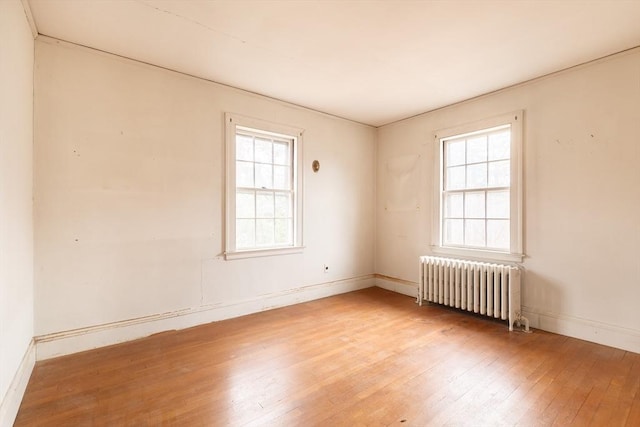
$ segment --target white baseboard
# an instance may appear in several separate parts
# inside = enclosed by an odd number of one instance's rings
[[[298,288],[238,301],[198,307],[95,326],[35,337],[37,349],[36,355],[37,360],[41,360],[129,341],[169,330],[177,330],[294,304],[375,286],[374,274]]]
[[[379,275],[375,275],[375,285],[378,287],[399,293],[416,298],[418,294],[418,284],[413,282],[408,281],[387,276]]]
[[[531,308],[523,306],[523,315],[529,319],[531,327],[600,344],[633,352],[640,353],[640,330],[620,327],[590,320],[569,316],[553,313],[544,313]]]
[[[30,377],[34,367],[36,358],[36,347],[33,339],[31,341],[5,396],[0,404],[0,426],[4,427],[12,426],[16,417]]]

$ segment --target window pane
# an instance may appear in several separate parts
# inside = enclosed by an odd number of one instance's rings
[[[246,135],[236,134],[236,159],[239,160],[253,161],[254,157],[253,152],[253,138]]]
[[[489,162],[489,187],[510,186],[510,160],[505,161]]]
[[[236,218],[255,218],[255,207],[254,192],[238,192],[236,195]]]
[[[274,162],[275,164],[286,165],[290,165],[289,145],[288,143],[274,142],[273,148]]]
[[[259,192],[256,196],[256,218],[274,218],[274,194],[270,192],[268,193],[263,192]]]
[[[465,245],[473,246],[478,247],[485,247],[485,220],[470,219],[465,221],[465,241]]]
[[[254,174],[253,163],[249,162],[241,161],[236,161],[236,187],[254,187]]]
[[[445,163],[446,167],[460,165],[465,163],[465,143],[464,138],[463,140],[449,141],[445,143],[446,148],[445,155]]]
[[[463,189],[465,186],[465,166],[460,166],[456,167],[446,168],[446,176],[445,189],[448,190]]]
[[[447,194],[445,197],[445,205],[444,214],[446,218],[463,218],[463,194],[457,194]]]
[[[494,191],[487,193],[487,218],[501,218],[510,219],[510,196],[509,191]]]
[[[467,177],[466,188],[483,188],[487,186],[487,165],[488,164],[484,163],[467,166]]]
[[[467,158],[466,163],[486,162],[487,158],[487,138],[485,134],[481,136],[474,137],[467,139]]]
[[[485,218],[485,192],[473,192],[471,193],[465,193],[465,218]]]
[[[444,241],[443,243],[447,245],[461,245],[464,243],[463,238],[463,220],[459,219],[445,219],[444,222],[444,230],[443,235]]]
[[[510,220],[487,220],[487,246],[491,248],[509,250],[510,248]]]
[[[495,160],[510,159],[510,130],[500,132],[489,135],[488,160]]]
[[[275,193],[275,218],[291,218],[291,194],[281,194]]]
[[[255,187],[260,188],[273,188],[273,165],[255,164],[255,172],[256,176],[255,181]]]
[[[274,245],[274,219],[256,219],[256,245],[263,246]]]
[[[273,163],[272,148],[272,144],[271,140],[260,138],[255,138],[255,161],[265,163]]]
[[[274,186],[273,188],[277,189],[290,190],[290,168],[287,166],[274,166]]]
[[[236,219],[236,247],[240,249],[244,248],[255,247],[255,219]]]
[[[275,219],[275,243],[279,245],[292,244],[292,236],[291,229],[292,221],[289,219]]]

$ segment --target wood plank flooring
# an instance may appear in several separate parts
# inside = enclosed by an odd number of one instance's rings
[[[506,325],[435,306],[417,306],[412,298],[375,288],[355,292],[175,332],[168,332],[131,342],[36,363],[14,426],[412,426],[445,425],[493,426],[508,425],[539,426],[571,425],[640,426],[640,355],[536,330],[531,334],[508,332]]]

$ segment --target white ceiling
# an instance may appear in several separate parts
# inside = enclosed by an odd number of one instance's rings
[[[292,1],[244,0],[230,1],[192,0],[28,0],[39,33],[254,92],[367,124],[378,126],[470,98],[640,45],[640,0],[583,1],[579,0],[533,1],[482,0],[452,1]]]

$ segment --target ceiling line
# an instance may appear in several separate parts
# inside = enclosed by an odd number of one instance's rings
[[[34,40],[36,39],[39,33],[38,32],[37,26],[28,0],[21,0],[26,17],[27,20],[31,30],[32,35]]]
[[[216,81],[181,71],[176,70],[163,66],[125,56],[100,49],[43,34],[39,32],[38,39],[48,40],[75,46],[105,55],[117,57],[129,61],[189,77],[226,88],[230,89],[273,101],[288,107],[293,107],[323,115],[332,118],[346,121],[377,130],[377,126],[323,111],[299,104],[245,89]]]
[[[633,53],[636,50],[640,50],[640,45],[629,48],[578,64],[571,66],[536,77],[517,83],[469,98],[440,107],[416,114],[400,119],[391,121],[375,127],[379,128],[415,118],[451,107],[460,105],[477,100],[525,85],[531,84],[537,81],[553,77],[560,74],[608,60],[618,56],[622,56]]]

